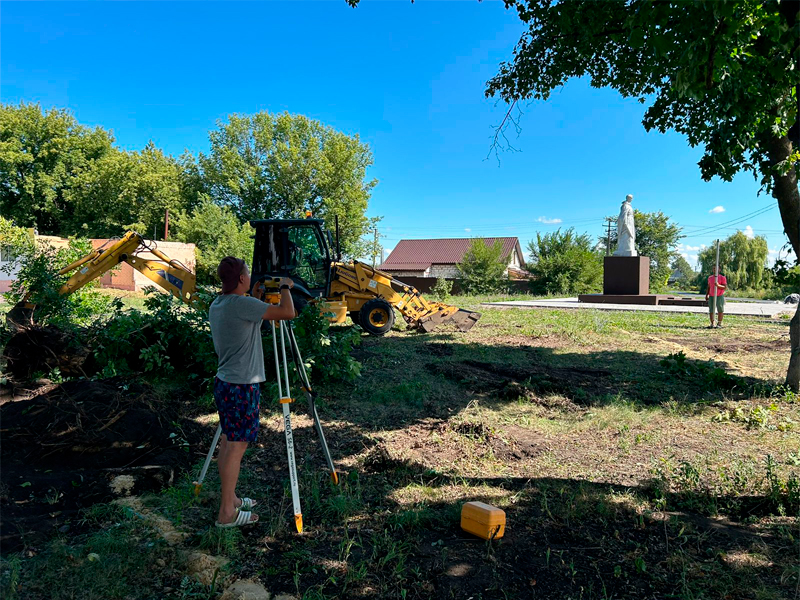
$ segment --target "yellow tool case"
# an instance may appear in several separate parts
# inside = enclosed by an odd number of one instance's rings
[[[492,539],[498,539],[503,537],[505,530],[506,519],[505,512],[498,508],[482,502],[476,501],[464,503],[462,508],[461,517],[461,528],[466,531],[487,540]]]

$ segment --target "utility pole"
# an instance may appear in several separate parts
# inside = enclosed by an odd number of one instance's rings
[[[168,208],[166,209],[165,210],[165,219],[164,240],[168,240],[169,228],[169,212]]]
[[[611,227],[614,220],[612,217],[607,217],[603,220],[605,220],[607,227],[607,235],[606,252],[606,256],[611,256]]]
[[[376,266],[376,262],[378,243],[378,231],[377,226],[374,229],[374,242],[372,256],[372,264],[373,270]]]

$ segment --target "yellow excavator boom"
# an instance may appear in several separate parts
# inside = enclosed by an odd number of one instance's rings
[[[188,304],[195,304],[197,300],[195,274],[178,261],[171,259],[157,248],[153,242],[149,242],[136,232],[130,231],[107,247],[102,247],[97,249],[60,270],[57,274],[62,275],[74,272],[59,290],[59,294],[67,295],[82,287],[122,263],[126,262],[164,289]],[[32,322],[33,312],[35,305],[31,302],[29,294],[7,313],[7,321],[19,325]],[[157,260],[142,258],[139,253],[149,252],[155,256]]]

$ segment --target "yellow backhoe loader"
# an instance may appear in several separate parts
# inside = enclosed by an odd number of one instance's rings
[[[394,323],[396,308],[410,327],[429,332],[441,323],[451,322],[462,331],[470,330],[481,315],[439,302],[427,301],[418,290],[363,262],[342,262],[337,242],[337,256],[333,258],[331,250],[334,246],[333,236],[323,228],[323,221],[311,218],[284,220],[257,220],[249,222],[256,232],[251,276],[253,281],[263,278],[290,277],[294,282],[293,295],[298,311],[309,301],[320,302],[323,310],[332,314],[334,322],[343,322],[348,315],[367,332],[374,335],[382,335],[389,331]]]
[[[479,313],[467,311],[443,303],[427,301],[417,289],[359,261],[342,262],[339,256],[332,257],[333,238],[318,219],[250,221],[255,230],[255,241],[250,280],[273,283],[280,277],[290,277],[295,283],[292,294],[298,312],[309,302],[315,302],[335,322],[344,322],[348,314],[352,320],[372,335],[385,335],[394,324],[396,308],[411,327],[428,332],[443,322],[451,322],[463,331],[469,330],[480,317]],[[136,232],[129,232],[109,246],[98,249],[59,271],[60,276],[76,271],[59,290],[61,294],[69,294],[123,262],[128,263],[158,285],[188,304],[198,303],[195,275],[181,263],[170,258]],[[7,321],[19,324],[32,323],[34,306],[27,297],[8,312]],[[147,252],[155,256],[156,260],[143,258],[138,255]]]

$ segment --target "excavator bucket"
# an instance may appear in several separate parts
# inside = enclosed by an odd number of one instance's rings
[[[451,322],[456,325],[459,330],[463,332],[469,331],[481,317],[480,313],[468,311],[463,309],[459,309],[451,314],[447,314],[446,310],[441,310],[431,314],[421,319],[418,324],[419,328],[427,333],[431,331],[441,324],[447,322]]]

